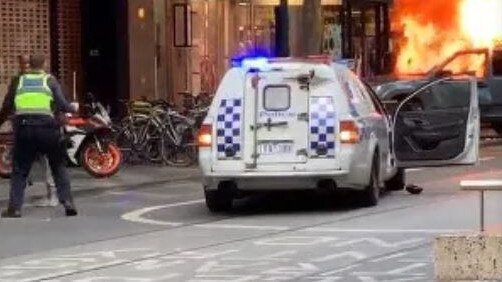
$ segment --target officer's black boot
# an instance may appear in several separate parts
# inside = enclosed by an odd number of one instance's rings
[[[11,208],[7,208],[7,209],[2,211],[1,216],[3,218],[20,218],[21,216],[21,211],[18,209]]]
[[[64,201],[66,202],[62,202],[63,207],[64,205],[65,211],[66,216],[74,216],[78,215],[78,213],[74,204],[75,203],[73,203],[69,201]]]

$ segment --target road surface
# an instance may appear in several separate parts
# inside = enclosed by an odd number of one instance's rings
[[[502,146],[482,148],[482,158],[479,166],[423,169],[408,171],[409,181],[425,188],[421,195],[411,195],[404,191],[385,194],[377,207],[359,208],[353,194],[342,190],[334,195],[304,192],[267,194],[259,195],[238,201],[232,213],[212,214],[206,209],[200,184],[196,179],[131,187],[116,187],[79,194],[76,200],[81,214],[75,218],[65,218],[62,209],[26,207],[23,219],[0,219],[0,281],[189,281],[193,282],[224,281],[303,281],[307,282],[356,281],[368,282],[379,281],[434,281],[433,252],[433,239],[440,234],[475,231],[479,228],[478,194],[459,191],[458,182],[467,179],[502,178]],[[502,193],[491,192],[486,195],[486,224],[490,230],[502,229]]]

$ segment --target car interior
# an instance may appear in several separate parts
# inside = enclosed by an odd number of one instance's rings
[[[468,117],[469,117],[470,83],[466,81],[448,81],[432,85],[419,93],[403,105],[398,112],[395,127],[395,150],[397,158],[402,161],[437,160],[448,160],[454,158],[463,152],[465,143]],[[400,101],[412,94],[401,95],[394,98]]]

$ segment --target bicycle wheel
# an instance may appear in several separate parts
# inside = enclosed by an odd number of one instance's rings
[[[123,155],[124,161],[130,163],[135,162],[139,162],[143,158],[142,153],[145,146],[144,141],[141,137],[143,132],[144,127],[147,126],[147,120],[146,116],[142,115],[130,115],[122,120],[121,124],[116,132],[115,141],[119,147]]]
[[[166,133],[163,140],[163,156],[164,162],[168,165],[178,167],[186,167],[191,165],[195,163],[197,159],[197,153],[195,141],[196,132],[194,127],[190,123],[182,121],[174,125],[175,130],[174,135],[181,139],[177,142],[171,138],[173,137]]]
[[[133,159],[135,155],[134,150],[134,139],[133,134],[127,129],[129,128],[121,128],[115,136],[114,140],[116,144],[122,153],[123,158],[123,162],[128,163]]]
[[[163,160],[163,148],[164,144],[163,140],[162,131],[157,127],[152,126],[149,130],[147,139],[145,149],[144,149],[146,156],[150,162],[155,163],[161,163]]]

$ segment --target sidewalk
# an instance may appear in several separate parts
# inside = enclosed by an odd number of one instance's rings
[[[72,180],[72,189],[75,196],[86,192],[90,192],[96,190],[118,188],[124,188],[133,189],[137,187],[180,181],[191,180],[198,181],[200,174],[198,167],[179,168],[164,166],[141,165],[135,166],[130,166],[124,165],[116,175],[110,178],[96,179],[87,174],[82,168],[69,168],[69,172]],[[30,198],[40,196],[45,194],[45,188],[42,169],[37,165],[34,165],[34,185],[26,188],[26,198]],[[0,179],[0,204],[7,202],[9,191],[9,179]]]

